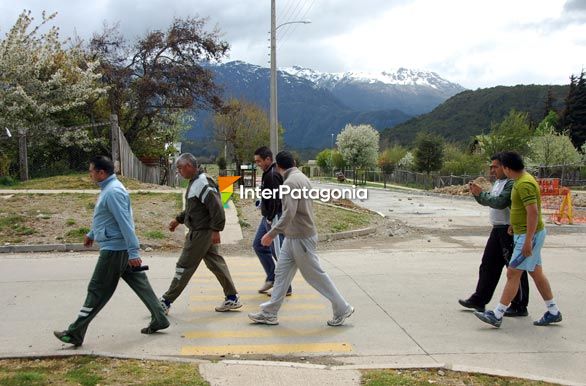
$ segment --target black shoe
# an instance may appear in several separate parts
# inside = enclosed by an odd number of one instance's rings
[[[485,310],[485,306],[473,302],[469,299],[463,300],[464,299],[459,299],[458,301],[460,305],[466,308],[473,309],[474,309],[479,312],[484,312]]]
[[[62,342],[64,343],[71,344],[75,347],[78,347],[82,345],[82,342],[75,340],[69,335],[67,330],[63,331],[54,331],[54,335]]]
[[[141,328],[141,333],[144,334],[152,334],[160,330],[162,330],[167,328],[171,325],[170,324],[167,320],[167,323],[162,325],[150,325],[142,329]]]
[[[528,316],[528,312],[526,308],[508,308],[506,312],[505,311],[504,316],[509,317],[523,317]]]

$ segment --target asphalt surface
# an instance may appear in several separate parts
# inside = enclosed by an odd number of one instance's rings
[[[372,190],[361,205],[402,221],[420,230],[416,237],[394,238],[387,244],[369,245],[368,238],[360,239],[350,248],[320,252],[323,266],[356,311],[343,327],[327,327],[325,321],[332,316],[329,304],[297,275],[294,282],[294,295],[287,299],[280,313],[278,326],[259,326],[250,323],[246,314],[257,309],[266,296],[256,292],[265,278],[254,254],[225,256],[245,305],[239,312],[217,313],[213,309],[222,299],[221,287],[203,264],[183,294],[171,307],[169,329],[151,336],[140,335],[140,328],[149,324],[146,309],[123,282],[110,302],[90,326],[83,346],[75,350],[63,345],[52,336],[52,330],[66,328],[81,307],[97,252],[8,254],[0,255],[0,357],[93,353],[137,357],[220,359],[220,363],[206,362],[201,365],[202,374],[214,385],[248,384],[263,385],[290,384],[292,377],[304,384],[359,384],[360,378],[355,369],[378,367],[442,367],[547,380],[570,384],[585,384],[586,338],[586,311],[583,306],[586,277],[584,226],[558,227],[550,224],[543,254],[544,268],[564,317],[562,324],[548,327],[534,327],[531,321],[539,318],[546,308],[532,284],[528,317],[505,319],[500,330],[487,326],[457,304],[457,299],[469,296],[475,287],[481,254],[489,231],[487,211],[472,200],[432,196],[411,192]],[[151,268],[148,274],[157,294],[164,292],[171,280],[178,253],[164,254],[155,252],[144,253],[144,260]],[[503,279],[491,304],[495,303],[504,283]]]

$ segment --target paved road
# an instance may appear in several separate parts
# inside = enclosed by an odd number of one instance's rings
[[[477,232],[470,235],[460,232],[450,237],[434,235],[435,227],[457,228],[469,224],[471,229],[486,223],[485,213],[472,202],[446,199],[437,200],[411,193],[374,192],[368,200],[381,211],[404,211],[403,217],[414,225],[426,218],[439,221],[418,240],[395,241],[391,248],[358,243],[355,249],[332,250],[321,253],[323,264],[341,291],[358,310],[342,328],[329,328],[325,324],[331,313],[329,305],[298,276],[294,282],[295,293],[283,306],[279,326],[251,325],[245,315],[266,298],[255,291],[263,280],[259,263],[252,254],[227,257],[236,283],[246,305],[241,312],[222,314],[212,311],[221,298],[220,287],[203,265],[183,296],[174,304],[171,313],[172,328],[154,336],[142,336],[138,331],[149,322],[145,310],[124,283],[90,328],[84,346],[75,352],[101,352],[138,356],[196,357],[223,356],[228,359],[271,358],[278,357],[326,364],[337,369],[382,365],[415,366],[449,365],[457,369],[470,368],[582,384],[586,379],[586,338],[583,332],[586,325],[586,310],[583,306],[586,289],[584,227],[576,227],[565,233],[551,232],[544,250],[544,264],[564,316],[563,324],[546,328],[533,327],[530,321],[541,316],[544,306],[533,286],[530,301],[530,318],[506,319],[500,330],[488,327],[457,305],[457,298],[469,295],[475,283],[478,264],[486,235]],[[66,327],[80,308],[96,254],[70,253],[66,254],[8,254],[0,256],[0,355],[73,353],[50,334],[52,330]],[[164,291],[172,276],[176,254],[148,253],[144,260],[152,267],[149,276],[158,294]],[[229,372],[224,366],[233,366],[250,375],[268,370],[263,366],[255,370],[239,363],[205,364],[203,373],[215,384],[231,384]],[[335,372],[343,378],[338,384],[358,384],[356,372]],[[433,213],[416,215],[417,208],[434,208]],[[285,381],[295,375],[279,372]],[[308,370],[310,379],[320,379]]]

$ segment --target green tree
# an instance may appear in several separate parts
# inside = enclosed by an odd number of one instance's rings
[[[566,102],[565,108],[562,114],[562,128],[569,133],[571,140],[578,149],[586,142],[586,79],[584,78],[585,72],[583,70],[578,78],[572,75],[570,78],[570,86]]]
[[[440,170],[443,164],[444,150],[443,148],[444,144],[443,138],[435,134],[433,134],[422,132],[417,135],[415,142],[414,160],[416,170],[422,172],[429,174],[433,171]]]
[[[347,164],[353,168],[367,168],[375,166],[377,162],[379,146],[379,133],[369,125],[362,125],[354,126],[348,123],[335,140],[339,151]]]
[[[221,112],[216,113],[214,117],[214,122],[215,138],[220,147],[228,146],[229,151],[232,155],[233,162],[235,162],[237,170],[240,170],[240,166],[244,163],[252,162],[254,152],[257,148],[269,143],[269,122],[266,112],[256,105],[242,100],[232,99],[226,105]],[[280,137],[282,137],[283,130],[280,126]]]
[[[335,150],[333,151],[332,152],[332,164],[333,168],[339,170],[343,170],[347,165],[342,155],[339,151]]]
[[[327,173],[331,171],[333,166],[332,154],[332,150],[330,149],[324,149],[316,155],[316,162],[318,166],[319,166],[321,170]]]
[[[490,134],[476,137],[485,156],[489,157],[493,154],[504,151],[515,151],[523,155],[527,154],[529,150],[528,144],[532,134],[530,127],[527,113],[519,112],[513,109],[509,113],[500,123],[493,125]]]
[[[461,145],[453,144],[446,144],[444,148],[444,161],[443,166],[441,169],[441,173],[446,175],[450,174],[459,176],[464,175],[472,175],[481,174],[485,169],[486,159],[484,155],[462,149]]]
[[[391,147],[384,150],[380,155],[378,159],[378,165],[385,174],[389,174],[393,173],[399,162],[407,153],[406,149],[399,145],[395,145]]]
[[[559,133],[551,126],[546,122],[542,131],[536,136],[531,139],[529,143],[530,153],[530,161],[541,166],[552,166],[577,164],[581,162],[581,155],[573,145],[570,137],[566,134]]]

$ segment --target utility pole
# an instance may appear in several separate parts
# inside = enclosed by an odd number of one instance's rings
[[[18,128],[19,138],[19,155],[20,177],[20,181],[29,181],[28,155],[28,148],[27,139],[28,129],[24,128]]]
[[[271,20],[270,43],[270,112],[269,116],[270,120],[270,148],[274,156],[278,153],[278,124],[277,101],[277,83],[276,60],[276,0],[271,0]]]

